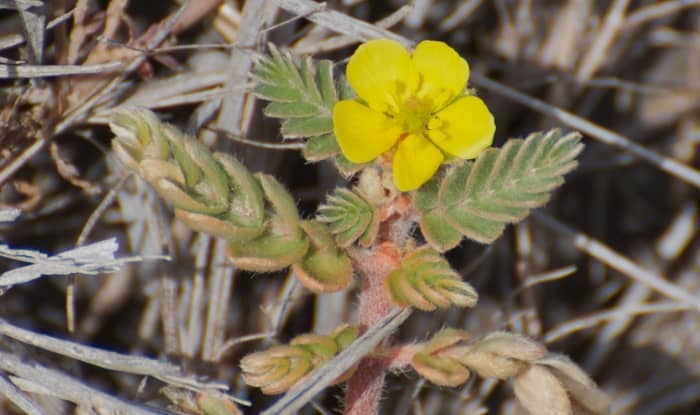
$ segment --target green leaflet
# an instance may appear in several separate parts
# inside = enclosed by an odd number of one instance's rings
[[[421,212],[421,230],[428,243],[440,252],[446,251],[456,246],[462,240],[462,234],[455,230],[453,226],[446,221],[438,208],[438,194],[441,182],[439,177],[435,177],[423,185],[414,195],[413,201],[418,211]]]
[[[307,140],[303,155],[310,161],[318,161],[338,155],[340,151],[333,133],[332,110],[339,98],[333,71],[333,63],[325,59],[315,63],[308,57],[299,58],[286,51],[281,51],[272,45],[269,46],[270,54],[259,59],[253,71],[252,76],[255,82],[255,92],[257,96],[271,102],[263,109],[266,116],[282,119],[281,134],[285,139],[300,138]]]
[[[311,162],[318,161],[334,156],[340,152],[340,148],[333,133],[329,133],[327,134],[311,137],[307,141],[303,150],[303,154],[306,159]]]
[[[531,209],[544,205],[550,199],[550,193],[564,182],[563,176],[577,166],[576,158],[583,148],[579,133],[575,132],[564,135],[557,128],[547,132],[532,134],[525,139],[511,139],[501,149],[491,148],[483,152],[477,160],[455,165],[442,175],[435,177],[414,193],[413,200],[421,215],[420,228],[427,241],[438,251],[443,252],[455,247],[463,236],[482,243],[491,243],[502,234],[506,224],[518,222],[527,216]]]
[[[307,118],[291,118],[284,121],[280,130],[281,134],[286,138],[293,138],[314,137],[327,134],[333,130],[333,123],[331,118],[327,117],[309,117]]]

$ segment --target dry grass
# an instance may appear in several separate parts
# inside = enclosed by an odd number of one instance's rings
[[[551,350],[571,355],[613,398],[612,414],[688,414],[700,412],[700,242],[697,238],[700,122],[700,1],[686,0],[539,0],[414,0],[412,8],[399,1],[335,0],[323,5],[305,0],[249,0],[245,2],[191,1],[187,8],[170,1],[48,1],[0,1],[0,205],[22,210],[19,219],[4,211],[0,231],[4,271],[31,262],[39,265],[31,273],[63,275],[17,279],[6,284],[0,305],[0,391],[4,411],[20,408],[30,414],[67,413],[76,404],[103,413],[156,413],[156,407],[184,410],[202,405],[202,397],[236,397],[252,402],[244,413],[259,413],[273,401],[242,385],[237,365],[242,355],[306,331],[328,332],[342,321],[353,321],[354,291],[313,297],[285,275],[254,275],[238,272],[226,262],[225,243],[187,230],[140,180],[128,176],[110,153],[110,135],[104,125],[114,106],[137,105],[158,110],[162,116],[217,148],[236,153],[251,169],[274,173],[291,187],[303,209],[310,213],[328,191],[343,181],[329,164],[306,165],[296,152],[270,145],[265,148],[235,141],[232,136],[271,144],[279,141],[276,121],[263,119],[248,92],[252,59],[268,41],[297,52],[344,60],[359,40],[383,35],[410,44],[425,38],[446,40],[471,63],[472,82],[497,118],[497,141],[554,126],[583,131],[587,146],[579,168],[547,207],[512,229],[490,248],[466,242],[449,254],[453,265],[474,285],[482,298],[474,310],[413,314],[399,329],[400,338],[422,340],[445,324],[479,334],[506,328],[546,342]],[[386,414],[520,413],[509,389],[493,382],[474,381],[461,389],[438,389],[408,373],[391,376],[382,410]],[[89,252],[73,262],[17,252],[18,247],[54,254],[113,237],[119,241],[117,257],[142,256],[145,260],[106,271],[112,251]],[[339,388],[315,396],[304,412],[335,413],[339,407]],[[87,265],[109,272],[86,277]]]

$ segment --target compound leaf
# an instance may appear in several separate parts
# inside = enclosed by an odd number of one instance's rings
[[[576,158],[583,148],[579,133],[575,132],[564,135],[557,128],[544,133],[533,133],[525,139],[512,139],[501,149],[491,148],[483,152],[476,160],[455,165],[443,175],[435,177],[419,189],[414,195],[413,200],[421,215],[420,228],[427,241],[436,249],[443,252],[456,246],[463,236],[481,243],[491,243],[502,234],[506,224],[518,222],[527,216],[531,209],[542,206],[549,200],[551,192],[564,182],[563,176],[577,166]]]

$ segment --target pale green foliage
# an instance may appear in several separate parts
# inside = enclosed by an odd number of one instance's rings
[[[421,214],[420,227],[423,234],[432,246],[442,252],[453,248],[465,237],[484,243],[492,242],[501,235],[506,224],[518,222],[528,215],[531,209],[542,206],[549,200],[551,191],[563,183],[563,175],[577,167],[576,157],[583,149],[578,132],[565,135],[555,129],[545,133],[533,133],[525,139],[510,139],[502,149],[491,148],[482,153],[477,160],[454,165],[445,174],[436,176],[417,191],[414,196],[414,204]]]
[[[310,247],[303,259],[293,265],[296,277],[308,288],[316,292],[325,292],[341,290],[350,284],[353,273],[352,263],[344,251],[337,246],[327,226],[317,221],[303,221],[301,225],[310,241]]]
[[[412,359],[411,366],[422,376],[433,383],[443,386],[455,387],[463,384],[468,380],[470,373],[469,369],[463,365],[459,363],[456,357],[442,354],[460,343],[467,340],[470,336],[465,331],[449,328],[445,328],[436,333],[430,340],[420,345],[420,351],[416,352]]]
[[[186,136],[172,126],[162,123],[150,111],[122,109],[116,113],[110,125],[116,136],[113,145],[116,154],[125,164],[151,184],[161,197],[173,205],[178,218],[194,229],[229,240],[228,257],[241,269],[260,272],[280,270],[290,266],[294,267],[301,282],[308,288],[317,292],[341,290],[351,282],[352,266],[345,252],[339,249],[327,228],[320,222],[302,221],[292,195],[272,175],[253,174],[241,163],[230,155],[210,152],[208,148],[195,139]]]
[[[477,303],[478,293],[455,271],[440,253],[452,249],[465,237],[489,244],[502,234],[507,224],[518,222],[549,200],[551,192],[563,183],[563,176],[577,166],[576,157],[583,149],[578,132],[564,135],[558,130],[532,134],[526,139],[511,139],[500,149],[488,148],[474,161],[456,161],[411,195],[396,195],[383,180],[388,177],[378,168],[364,169],[355,189],[336,188],[311,221],[301,218],[292,195],[272,175],[254,174],[231,155],[212,152],[200,142],[159,121],[152,112],[141,110],[122,110],[116,113],[110,126],[117,137],[113,142],[115,153],[130,168],[150,183],[163,198],[174,206],[177,217],[196,230],[229,240],[229,259],[242,269],[259,272],[280,270],[290,266],[302,285],[315,292],[337,291],[350,285],[354,270],[349,254],[376,249],[384,244],[394,245],[397,262],[384,280],[384,295],[398,305],[428,311],[455,306],[472,307]],[[497,332],[472,341],[465,331],[445,329],[430,341],[418,346],[410,364],[425,378],[444,387],[464,384],[472,372],[487,378],[513,379],[518,396],[528,408],[556,407],[568,412],[572,400],[596,412],[602,412],[608,403],[592,381],[569,360],[547,353],[543,346],[522,336]],[[253,74],[256,95],[271,102],[264,109],[265,115],[282,119],[281,134],[286,139],[305,140],[304,156],[311,162],[333,157],[340,172],[349,175],[367,167],[349,162],[340,152],[333,131],[332,117],[334,104],[351,93],[345,81],[335,82],[332,62],[295,57],[270,45],[270,55],[259,58]],[[241,363],[245,382],[269,394],[285,392],[351,344],[358,334],[358,329],[344,325],[328,336],[300,335],[290,343],[246,356]],[[392,219],[402,224],[407,236],[403,240],[380,239],[391,227]],[[417,247],[410,234],[417,220],[428,244]],[[548,382],[552,390],[540,400],[537,382]]]
[[[270,54],[259,59],[252,76],[256,82],[255,89],[256,95],[271,102],[264,109],[265,115],[282,119],[281,133],[284,138],[308,138],[305,154],[309,160],[320,160],[337,154],[339,150],[333,132],[332,110],[338,99],[333,73],[333,62],[326,60],[319,61],[317,65],[308,57],[298,58],[285,51],[281,51],[270,44]]]
[[[270,102],[264,109],[264,115],[283,120],[280,132],[285,139],[306,139],[303,156],[310,161],[318,161],[333,157],[340,172],[349,177],[363,166],[349,162],[341,153],[334,134],[332,116],[333,108],[340,98],[347,98],[348,88],[342,80],[338,88],[334,75],[334,64],[328,60],[313,61],[310,57],[295,57],[290,52],[277,49],[274,45],[269,45],[270,54],[260,57],[251,75],[255,83],[255,95]]]
[[[403,306],[412,306],[425,311],[432,311],[438,308],[446,308],[452,306],[471,307],[476,304],[478,296],[476,292],[470,284],[462,280],[461,276],[453,270],[443,256],[428,246],[423,246],[405,255],[402,259],[400,268],[388,275],[386,279],[387,290],[394,301]]]
[[[322,222],[327,223],[330,230],[334,235],[339,247],[348,247],[357,241],[361,246],[368,247],[373,243],[379,229],[380,221],[379,211],[360,195],[348,189],[340,188],[327,198],[327,202],[319,207],[317,219]]]
[[[610,398],[598,388],[594,381],[570,359],[566,356],[558,354],[551,354],[538,360],[537,364],[547,368],[553,374],[566,390],[568,395],[577,401],[580,405],[584,406],[593,413],[606,413],[607,409],[610,405]]]
[[[513,379],[517,399],[533,414],[553,414],[572,415],[574,407],[585,408],[591,413],[600,414],[606,413],[610,403],[608,398],[587,375],[565,356],[548,352],[542,344],[519,334],[503,332],[495,332],[473,339],[465,331],[448,328],[438,332],[427,342],[417,345],[418,350],[413,357],[411,366],[423,376],[432,382],[442,386],[459,386],[468,380],[470,373],[475,373],[484,378]]]
[[[300,380],[335,356],[350,345],[359,333],[358,328],[350,325],[341,325],[328,335],[318,335],[308,334],[297,336],[287,345],[278,345],[263,351],[250,354],[244,357],[241,362],[241,367],[244,379],[247,384],[258,387],[266,394],[278,394],[286,391]],[[352,371],[344,375],[337,382],[343,381]]]

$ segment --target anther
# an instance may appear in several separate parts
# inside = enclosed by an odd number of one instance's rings
[[[436,116],[432,116],[428,122],[427,126],[429,130],[434,130],[439,129],[442,125],[443,127],[443,121],[439,118]]]

